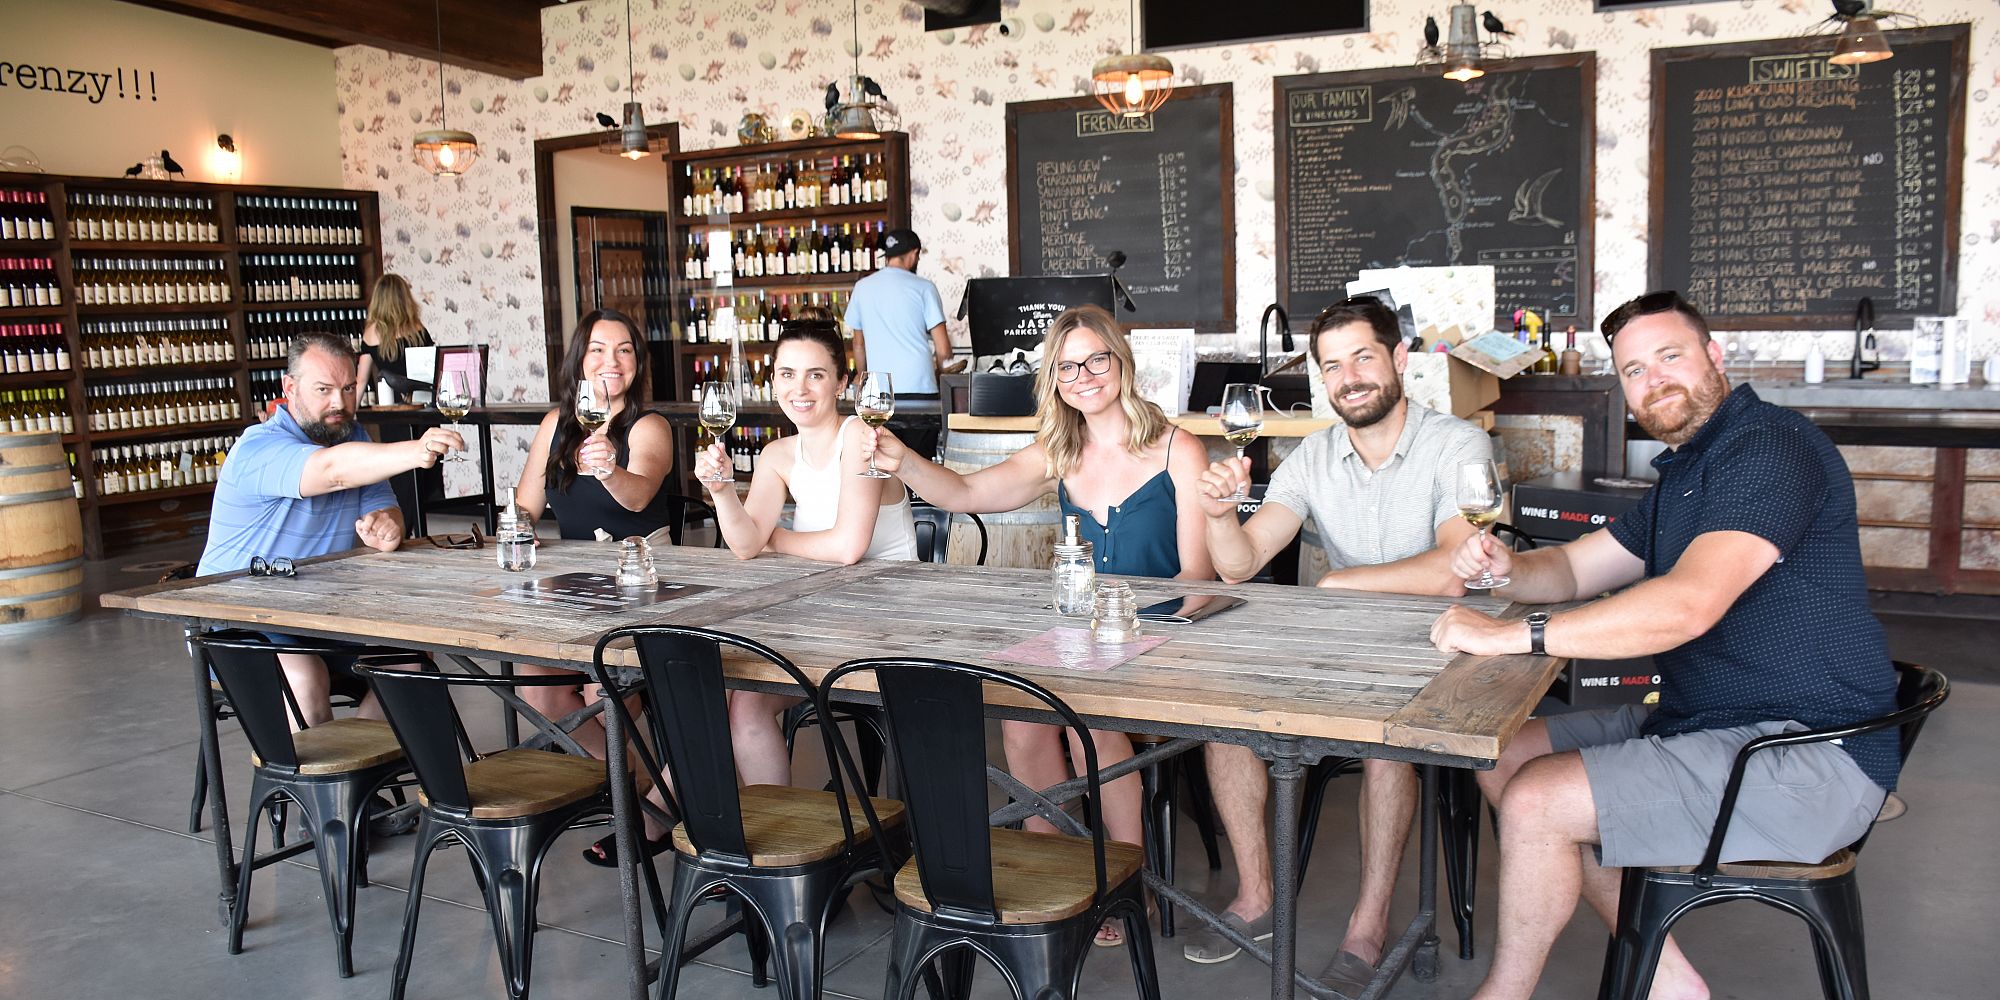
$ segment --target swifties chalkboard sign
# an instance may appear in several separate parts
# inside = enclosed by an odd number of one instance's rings
[[[1969,26],[1963,24],[1887,33],[1895,55],[1888,61],[1856,66],[1832,65],[1830,36],[1654,50],[1650,287],[1680,289],[1719,329],[1816,329],[1846,325],[1861,297],[1871,297],[1883,320],[1954,313]]]
[[[1105,274],[1109,255],[1122,252],[1125,262],[1118,274],[1137,306],[1136,312],[1119,312],[1120,321],[1134,326],[1179,327],[1207,331],[1234,330],[1233,139],[1230,84],[1181,88],[1153,114],[1130,119],[1111,114],[1091,97],[1008,104],[1006,108],[1010,270],[1014,276]]]
[[[1496,322],[1505,327],[1513,311],[1525,307],[1566,321],[1590,315],[1594,150],[1594,55],[1585,53],[1507,61],[1469,84],[1440,78],[1434,68],[1402,68],[1278,77],[1274,82],[1279,229],[1277,294],[1296,326],[1305,327],[1320,310],[1342,298],[1361,269],[1401,266],[1492,265],[1496,276]]]

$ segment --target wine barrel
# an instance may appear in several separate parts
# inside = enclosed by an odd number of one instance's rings
[[[1014,511],[978,515],[986,528],[988,539],[985,565],[1048,569],[1060,527],[1059,507],[1055,494],[1051,492]],[[947,435],[941,456],[943,466],[967,475],[1000,463],[1035,441],[1033,433],[954,431]],[[978,532],[963,516],[954,518],[948,559],[951,564],[970,565],[977,558]]]
[[[83,595],[83,546],[81,520],[66,457],[58,434],[0,434],[0,639],[36,627],[68,621],[81,615]]]

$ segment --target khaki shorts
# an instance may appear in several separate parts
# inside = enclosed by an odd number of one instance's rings
[[[1756,737],[1806,728],[1795,722],[1775,722],[1662,737],[1639,734],[1649,707],[1630,705],[1544,717],[1553,751],[1581,753],[1597,813],[1601,863],[1610,867],[1695,865],[1702,861],[1736,752]],[[1816,863],[1860,838],[1870,827],[1887,793],[1867,777],[1844,749],[1832,743],[1765,749],[1750,759],[1720,861],[1770,860]]]

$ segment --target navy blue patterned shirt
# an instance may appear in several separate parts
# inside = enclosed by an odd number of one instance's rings
[[[1699,534],[1718,531],[1748,532],[1776,545],[1780,559],[1743,593],[1715,626],[1699,638],[1654,656],[1663,681],[1660,702],[1642,732],[1660,736],[1788,719],[1815,729],[1855,723],[1894,711],[1897,686],[1881,627],[1870,611],[1859,546],[1854,486],[1844,460],[1829,439],[1804,416],[1760,400],[1747,385],[1738,385],[1692,439],[1653,460],[1661,481],[1608,530],[1621,545],[1644,560],[1648,578],[1667,574]],[[1894,729],[1845,740],[1843,746],[1872,781],[1893,791],[1901,760]]]

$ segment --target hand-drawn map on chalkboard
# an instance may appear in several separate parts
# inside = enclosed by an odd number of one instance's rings
[[[1468,85],[1440,78],[1430,69],[1403,68],[1283,77],[1275,79],[1279,208],[1278,297],[1299,327],[1346,293],[1346,285],[1363,268],[1489,264],[1496,268],[1496,321],[1523,307],[1587,322],[1590,308],[1594,154],[1594,57],[1593,53],[1511,60]]]

